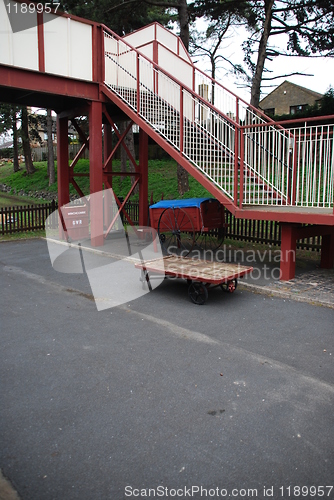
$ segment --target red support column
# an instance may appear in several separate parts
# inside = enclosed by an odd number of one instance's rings
[[[112,133],[110,124],[108,123],[109,124],[104,124],[103,129],[104,127],[104,164],[107,171],[111,171],[112,169],[112,161],[111,159],[108,165],[106,165],[106,162],[108,158],[112,151]]]
[[[333,268],[334,264],[334,228],[333,228],[330,234],[326,234],[322,235],[321,252],[321,260],[320,267],[322,268],[329,269]]]
[[[141,174],[139,182],[139,225],[143,226],[147,226],[148,222],[148,137],[147,133],[140,129],[139,136],[139,166]]]
[[[281,223],[281,247],[280,270],[281,275],[280,279],[284,281],[289,281],[295,277],[296,253],[296,244],[297,238],[295,225],[289,224]]]
[[[90,206],[91,236],[91,242],[92,246],[102,246],[104,241],[103,234],[103,195],[102,191],[103,187],[103,174],[102,151],[102,103],[93,101],[91,104],[89,114],[89,129],[90,133],[89,148],[90,172],[90,193],[95,195],[91,197]]]
[[[112,206],[113,198],[110,190],[112,187],[112,175],[105,174],[104,177],[104,227],[107,228],[109,227],[113,219],[114,215],[112,210]],[[107,172],[112,172],[112,158],[107,166],[106,163],[112,151],[112,136],[111,127],[109,123],[104,124],[104,162],[104,167]]]
[[[69,203],[70,199],[69,190],[69,180],[70,178],[68,146],[68,118],[62,118],[60,119],[57,115],[57,166],[58,188],[58,201],[59,207]]]

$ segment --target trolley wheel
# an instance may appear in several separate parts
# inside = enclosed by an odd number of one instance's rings
[[[220,285],[222,289],[222,290],[228,293],[232,293],[236,290],[238,282],[237,283],[237,279],[233,279],[229,281]]]
[[[206,301],[208,297],[208,291],[206,286],[202,283],[197,282],[194,282],[189,286],[188,290],[188,294],[192,302],[198,305],[203,305]]]
[[[204,231],[199,233],[196,239],[196,245],[199,249],[204,250],[210,250],[215,251],[219,249],[223,242],[225,237],[225,229],[220,227],[215,235],[213,232],[204,232]]]
[[[158,233],[162,248],[165,254],[172,255],[172,254],[186,256],[191,252],[195,242],[195,234],[192,221],[188,214],[185,210],[178,208],[171,208],[167,208],[161,213],[158,224]]]

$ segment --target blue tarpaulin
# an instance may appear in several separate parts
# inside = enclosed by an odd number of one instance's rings
[[[162,200],[155,204],[150,206],[150,208],[178,208],[197,207],[199,208],[202,202],[211,200],[213,201],[217,201],[213,198],[191,198],[187,199],[166,200]]]

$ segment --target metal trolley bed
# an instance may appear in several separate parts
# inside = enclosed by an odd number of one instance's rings
[[[172,255],[165,257],[135,264],[135,267],[141,270],[141,280],[144,286],[150,286],[150,280],[156,275],[161,276],[162,273],[166,278],[181,278],[186,280],[188,284],[188,294],[192,302],[196,304],[201,305],[205,303],[208,297],[208,289],[214,287],[219,287],[223,290],[230,293],[234,292],[237,287],[238,279],[251,272],[253,268],[236,264],[215,262]]]

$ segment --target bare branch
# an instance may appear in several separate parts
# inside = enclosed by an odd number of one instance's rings
[[[300,76],[314,76],[314,74],[310,74],[298,72],[293,72],[291,73],[282,75],[273,77],[264,77],[263,76],[262,81],[267,80],[265,81],[279,79],[288,77],[297,75]]]

